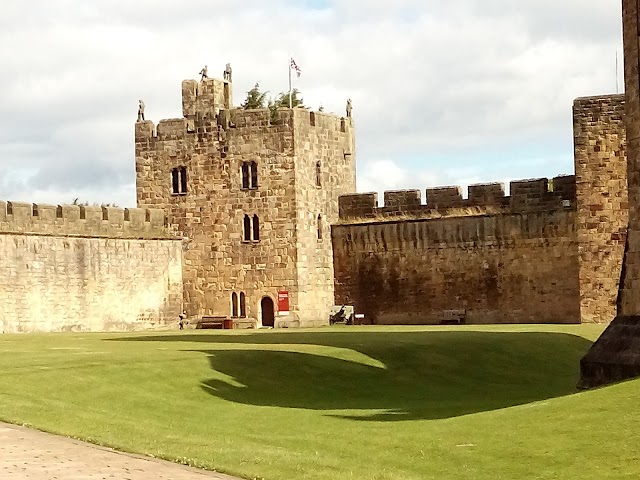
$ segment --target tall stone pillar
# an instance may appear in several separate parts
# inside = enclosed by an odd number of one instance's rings
[[[627,134],[628,175],[629,201],[629,224],[627,249],[625,260],[624,277],[622,281],[618,314],[626,316],[633,315],[640,315],[640,74],[639,63],[640,19],[639,0],[623,0],[623,22],[626,98],[625,119]]]
[[[618,315],[581,361],[581,376],[580,387],[589,388],[640,376],[640,67],[640,0],[623,0],[622,5],[625,66],[625,83],[626,87],[625,114],[626,135],[627,139],[629,218],[628,233],[618,301]]]

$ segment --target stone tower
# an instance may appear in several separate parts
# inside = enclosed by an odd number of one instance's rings
[[[170,225],[184,238],[183,274],[185,307],[189,316],[220,316],[253,319],[262,326],[310,326],[326,323],[334,298],[334,277],[330,225],[338,220],[338,196],[355,191],[355,158],[352,120],[301,108],[280,109],[274,118],[268,109],[248,110],[233,107],[231,75],[224,79],[185,80],[182,85],[183,118],[159,121],[157,127],[150,121],[136,122],[135,133],[137,200],[139,207],[165,208]]]
[[[581,361],[581,387],[588,388],[640,376],[640,184],[640,18],[640,0],[622,0],[625,70],[625,117],[627,152],[629,216],[628,230],[617,307],[617,316]]]

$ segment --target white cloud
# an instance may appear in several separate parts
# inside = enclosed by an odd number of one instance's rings
[[[422,188],[433,182],[448,183],[492,175],[502,178],[513,175],[486,164],[486,151],[511,157],[534,145],[551,158],[562,158],[559,165],[567,174],[571,168],[571,101],[577,96],[608,93],[615,89],[615,49],[621,50],[620,5],[610,0],[447,0],[397,0],[392,4],[382,0],[326,1],[327,8],[311,8],[313,2],[257,1],[218,2],[195,0],[189,3],[155,0],[83,2],[79,0],[4,0],[0,22],[0,165],[7,174],[0,183],[0,198],[14,197],[60,202],[84,195],[89,202],[109,199],[129,206],[133,201],[133,124],[139,97],[147,103],[147,116],[155,121],[180,115],[180,81],[195,76],[204,63],[219,77],[226,62],[232,62],[236,104],[256,81],[273,95],[287,88],[286,55],[291,51],[304,72],[298,84],[307,105],[342,113],[346,98],[352,97],[357,131],[359,189]],[[442,158],[455,153],[459,168],[472,174],[456,175],[444,171],[451,166]],[[558,174],[541,162],[515,178],[540,171],[540,175]]]

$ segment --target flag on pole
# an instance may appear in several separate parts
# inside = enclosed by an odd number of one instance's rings
[[[291,58],[290,67],[291,69],[295,71],[298,78],[301,76],[301,70],[298,66],[293,58]]]

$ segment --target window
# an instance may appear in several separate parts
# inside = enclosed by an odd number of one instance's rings
[[[249,216],[245,214],[244,218],[243,227],[243,237],[245,242],[250,242],[252,237],[251,234],[251,220]]]
[[[241,167],[242,175],[242,189],[258,189],[258,174],[257,163],[254,161],[250,162],[243,162]]]
[[[321,187],[321,163],[319,160],[316,164],[316,185],[317,187]]]
[[[244,242],[256,242],[260,240],[260,231],[259,218],[257,215],[253,215],[253,217],[248,216],[250,215],[245,215],[243,222],[243,238]]]
[[[256,189],[258,188],[258,174],[257,163],[255,162],[251,162],[250,166],[251,180],[251,188]]]
[[[178,167],[172,169],[172,193],[175,195],[186,195],[187,191],[187,180],[186,167]]]
[[[245,318],[247,317],[246,310],[246,297],[244,292],[240,292],[240,316],[241,318]]]
[[[318,240],[322,240],[323,238],[322,220],[322,216],[320,213],[317,218],[317,236]]]
[[[238,316],[238,296],[236,292],[233,292],[231,298],[231,314],[232,318],[237,318]]]
[[[253,217],[253,241],[259,241],[260,239],[260,233],[259,218],[256,214]]]
[[[250,182],[249,165],[247,162],[243,162],[242,165],[242,189],[249,189],[250,187]]]

